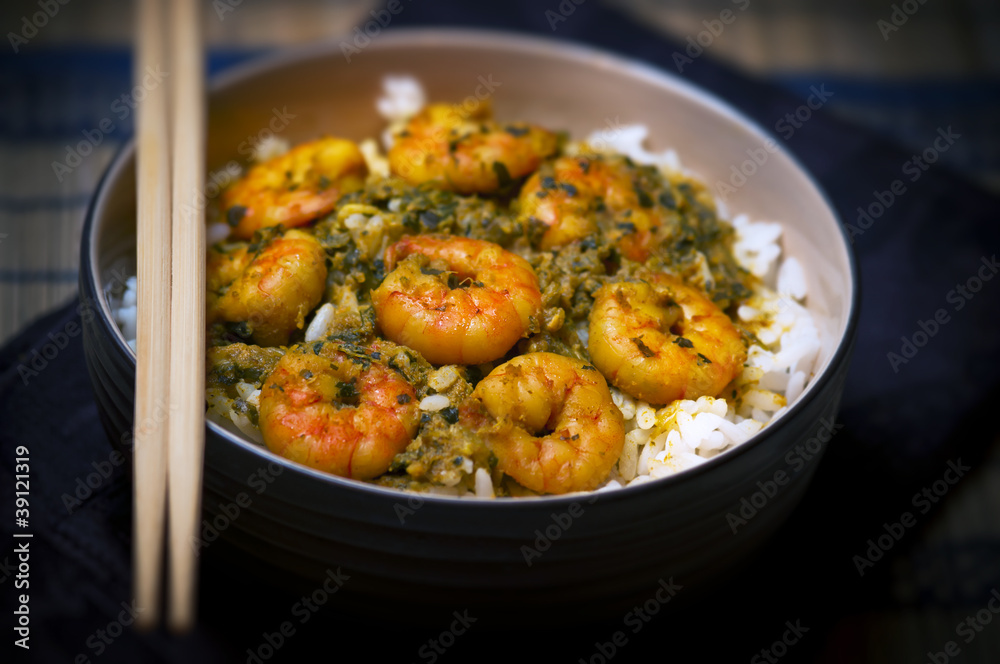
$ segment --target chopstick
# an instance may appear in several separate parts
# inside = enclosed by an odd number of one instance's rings
[[[171,63],[173,169],[173,206],[170,377],[171,400],[178,408],[172,417],[169,429],[169,549],[171,562],[169,626],[176,631],[185,631],[192,626],[195,614],[197,558],[194,545],[200,514],[205,424],[205,227],[199,194],[204,182],[205,100],[203,73],[204,59],[196,0],[177,0],[171,4]]]
[[[158,622],[160,584],[166,501],[168,415],[170,410],[169,385],[167,379],[169,373],[171,219],[168,119],[168,96],[163,85],[148,89],[145,99],[136,109],[137,259],[137,357],[133,449],[134,453],[133,532],[134,581],[137,609],[137,627],[150,628]],[[159,26],[163,24],[161,3],[157,0],[140,0],[137,15],[137,47],[134,79],[139,86],[146,69],[166,69],[166,50]]]
[[[195,613],[196,561],[195,538],[200,509],[204,443],[205,239],[199,188],[204,178],[204,105],[203,54],[195,0],[177,0],[167,12],[167,0],[139,0],[135,78],[139,81],[150,66],[168,71],[168,84],[153,87],[137,109],[137,208],[138,282],[134,516],[136,601],[139,608],[137,626],[148,629],[159,623],[160,585],[165,517],[169,519],[170,588],[168,625],[177,632],[191,628]],[[170,41],[162,39],[169,18]]]

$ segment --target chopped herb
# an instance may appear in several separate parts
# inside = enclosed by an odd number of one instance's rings
[[[478,366],[474,365],[465,366],[465,371],[469,384],[475,386],[483,377],[483,372]]]
[[[534,195],[539,198],[544,198],[548,196],[548,192],[543,190],[541,191],[537,191]]]
[[[617,228],[626,232],[630,234],[636,232],[636,225],[632,222],[620,222],[616,224]]]
[[[324,342],[322,341],[318,341],[314,343],[313,347],[313,351],[315,355],[319,355],[323,347]]]
[[[637,337],[631,339],[636,345],[644,357],[651,357],[655,355],[654,351],[647,346],[642,340],[641,337]]]
[[[301,377],[307,380],[311,379],[313,377],[313,373],[306,369],[304,369],[299,373],[300,377]]]
[[[381,353],[377,351],[372,351],[371,356],[372,358],[377,360],[381,358]]]
[[[398,404],[404,404],[409,403],[412,399],[409,394],[402,393],[402,394],[397,395],[396,399]]]
[[[587,160],[581,159],[578,163],[581,169],[584,174],[589,174],[590,162]]]
[[[340,381],[337,383],[338,395],[343,399],[350,399],[359,396],[356,386],[356,378],[352,378],[349,382]]]
[[[453,465],[456,466],[460,466],[464,462],[464,458],[461,456],[456,456],[453,460]]]
[[[420,232],[420,224],[418,216],[412,212],[408,212],[403,215],[402,223],[404,227],[415,232]]]
[[[704,364],[712,364],[711,360],[701,353],[698,353],[699,361],[698,363],[700,367]]]
[[[555,189],[557,186],[556,182],[554,178],[550,176],[547,176],[542,179],[541,185],[542,184],[543,189]]]
[[[457,422],[459,418],[459,412],[457,408],[452,406],[449,406],[439,411],[442,416],[448,423],[453,424]]]
[[[559,186],[571,196],[575,196],[578,192],[576,187],[571,184],[567,183],[560,183]]]
[[[653,205],[653,201],[651,197],[643,190],[637,186],[634,188],[638,198],[639,205],[644,208],[651,208]]]
[[[420,221],[431,230],[436,229],[441,219],[439,215],[431,211],[425,211],[420,214]]]
[[[575,441],[579,439],[579,434],[574,434],[570,439]]]
[[[320,190],[325,190],[331,185],[331,181],[324,175],[320,175],[318,182],[318,186]]]
[[[241,322],[226,323],[226,330],[243,340],[249,339],[253,335],[253,330],[246,321],[239,321]]]
[[[583,370],[592,371],[597,371],[596,367],[595,367],[591,365],[586,365],[582,367]]]
[[[421,274],[431,276],[435,276],[440,275],[443,271],[439,269],[428,267],[421,267]]]
[[[693,348],[694,346],[692,342],[688,339],[682,336],[677,336],[673,342],[683,348]]]
[[[498,185],[502,188],[510,186],[513,182],[513,181],[507,168],[502,162],[494,161],[492,167],[498,179]]]
[[[530,132],[529,128],[523,127],[508,126],[504,128],[506,132],[516,137],[520,137]]]
[[[247,208],[243,206],[237,205],[231,207],[227,212],[227,223],[232,227],[237,227],[247,212]]]
[[[677,205],[676,201],[672,194],[668,192],[662,192],[659,196],[659,201],[661,205],[669,209],[676,209]]]

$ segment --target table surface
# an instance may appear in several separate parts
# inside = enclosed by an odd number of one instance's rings
[[[811,85],[825,84],[834,92],[828,107],[835,113],[884,134],[917,152],[931,144],[939,128],[950,126],[970,137],[943,154],[938,167],[960,171],[992,191],[1000,190],[1000,3],[984,0],[900,2],[913,12],[894,16],[892,3],[857,0],[790,2],[783,0],[720,0],[696,1],[619,0],[605,3],[683,42],[701,40],[708,54],[806,96]],[[45,72],[51,54],[78,53],[96,67],[119,61],[131,42],[131,3],[119,0],[100,3],[68,3],[31,38],[0,57],[0,154],[0,344],[43,313],[75,297],[80,231],[87,202],[108,162],[130,132],[130,120],[110,133],[67,174],[54,173],[52,162],[64,161],[84,130],[95,128],[123,89],[82,89],[67,75],[64,95],[46,86],[31,86],[8,94],[5,80],[25,87],[25,69]],[[984,541],[996,550],[1000,528],[1000,445],[995,445],[985,464],[946,497],[946,505],[916,535],[916,542],[893,561],[894,590],[891,605],[852,616],[835,632],[864,648],[853,661],[922,661],[954,637],[956,624],[983,606],[965,606],[952,595],[967,573],[1000,583],[1000,560],[976,557]],[[215,55],[253,51],[331,37],[350,30],[377,4],[366,0],[266,2],[245,0],[220,13],[220,3],[205,3],[204,20],[209,50]],[[1000,662],[1000,623],[998,619],[962,652],[966,662]],[[36,2],[13,2],[0,9],[0,27],[12,31],[38,10]],[[540,3],[539,13],[557,3]]]

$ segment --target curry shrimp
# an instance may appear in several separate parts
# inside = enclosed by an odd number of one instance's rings
[[[313,235],[294,229],[282,233],[276,233],[253,244],[243,243],[213,247],[209,252],[207,268],[207,316],[209,322],[222,322],[243,324],[242,334],[262,346],[286,345],[292,333],[304,326],[305,317],[320,301],[324,292],[327,276],[325,251]]]
[[[387,249],[385,263],[390,272],[371,296],[378,326],[387,339],[414,348],[433,364],[477,364],[500,358],[537,325],[536,319],[541,309],[541,296],[537,278],[527,261],[495,244],[481,240],[442,235],[407,236]]]
[[[589,317],[589,352],[594,365],[617,387],[627,394],[654,404],[666,404],[676,400],[718,395],[740,372],[748,355],[742,336],[728,316],[699,290],[670,275],[659,273],[642,280],[609,283],[595,293],[594,305]]]
[[[264,380],[259,400],[259,422],[265,445],[275,453],[313,468],[341,476],[357,479],[371,479],[385,472],[395,456],[404,450],[416,433],[419,417],[415,390],[405,378],[387,366],[378,351],[363,355],[334,343],[315,342],[291,347]]]
[[[249,240],[257,230],[278,225],[288,228],[302,226],[332,210],[342,195],[362,188],[368,171],[362,152],[353,141],[332,137],[325,137],[296,147],[284,154],[252,167],[247,174],[223,193],[222,205],[226,220],[232,228],[231,238]]]
[[[520,216],[525,223],[531,222],[545,226],[537,245],[543,250],[553,249],[603,232],[616,241],[621,251],[629,259],[640,262],[648,258],[654,232],[668,224],[669,209],[655,197],[657,192],[640,182],[642,172],[624,158],[592,155],[560,156],[531,176],[521,190],[518,200]]]
[[[811,376],[819,335],[800,325],[805,307],[771,291],[795,273],[764,268],[780,248],[772,243],[774,224],[731,223],[721,214],[711,188],[671,160],[648,163],[623,140],[618,154],[605,143],[572,141],[562,132],[506,118],[494,120],[488,101],[469,104],[400,105],[392,114],[387,155],[372,138],[363,141],[364,155],[351,141],[323,137],[252,169],[211,210],[232,223],[231,240],[213,246],[208,255],[208,371],[205,394],[213,414],[276,453],[312,468],[388,488],[465,497],[520,497],[609,489],[679,471],[749,439],[803,391]]]
[[[493,120],[489,99],[477,101],[471,110],[462,105],[436,104],[429,106],[408,121],[404,130],[396,135],[388,154],[391,171],[413,184],[430,184],[437,188],[453,191],[463,194],[496,192],[532,172],[557,149],[557,136],[548,130],[526,123],[500,124]]]
[[[485,434],[488,444],[498,460],[498,468],[522,485],[536,492],[557,494],[594,489],[604,481],[621,454],[625,435],[622,414],[614,405],[607,383],[595,367],[581,361],[552,353],[541,352],[521,355],[497,367],[476,388],[472,395],[498,423]]]

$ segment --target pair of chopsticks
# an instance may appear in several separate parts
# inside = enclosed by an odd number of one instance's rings
[[[137,358],[134,441],[134,581],[138,627],[150,628],[159,623],[164,534],[165,525],[169,532],[169,627],[182,632],[193,626],[196,597],[196,536],[200,510],[204,442],[205,244],[204,222],[198,196],[204,181],[205,105],[203,52],[196,0],[138,0],[134,83],[146,93],[136,108],[137,172]],[[150,73],[167,72],[162,81],[150,85]]]

